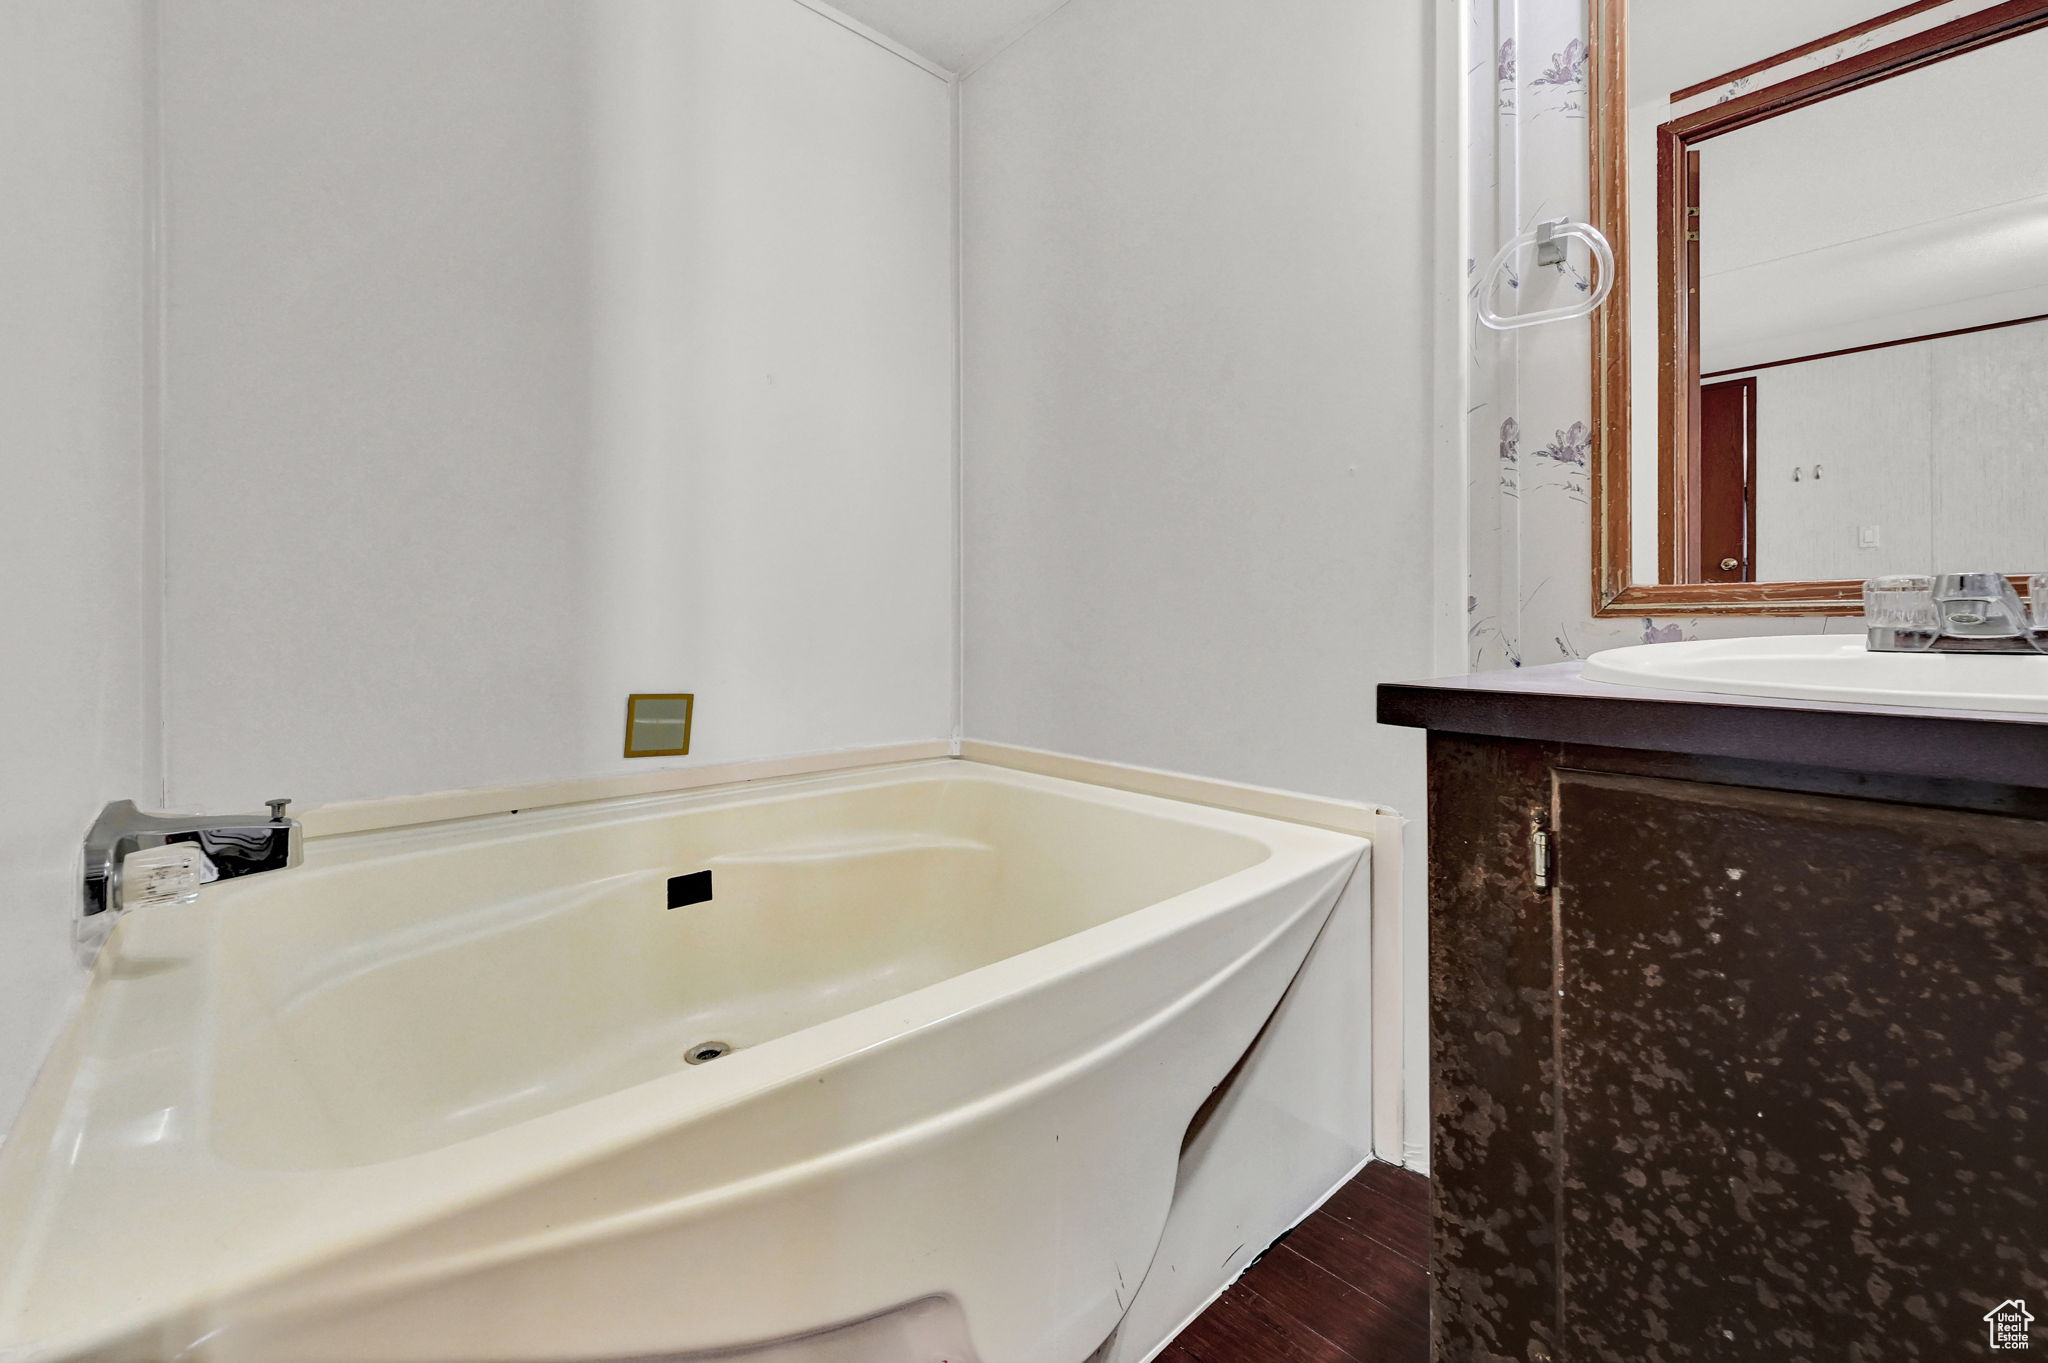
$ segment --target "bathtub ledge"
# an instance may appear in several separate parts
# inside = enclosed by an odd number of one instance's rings
[[[499,787],[485,787],[326,804],[310,808],[300,816],[307,837],[327,837],[564,806],[886,766],[955,756],[954,744],[944,739],[794,755],[741,762],[677,767]]]

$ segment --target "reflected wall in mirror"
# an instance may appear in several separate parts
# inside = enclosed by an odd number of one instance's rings
[[[1596,328],[1595,609],[1598,614],[1854,613],[1862,580],[1882,574],[1998,570],[2024,575],[2048,560],[2048,138],[2048,0],[1928,0],[1888,10],[1874,0],[1723,0],[1595,0],[1594,216],[1623,259],[1622,282]]]

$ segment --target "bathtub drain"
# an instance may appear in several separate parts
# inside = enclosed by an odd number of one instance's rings
[[[706,1063],[729,1054],[733,1048],[730,1043],[719,1041],[707,1041],[691,1046],[685,1053],[686,1062],[693,1065]]]

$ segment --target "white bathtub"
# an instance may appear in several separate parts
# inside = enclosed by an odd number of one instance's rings
[[[1174,1194],[1177,1159],[1190,1119],[1260,1031],[1366,847],[1361,838],[953,760],[750,787],[312,840],[303,869],[209,888],[198,906],[132,915],[103,953],[88,1000],[0,1155],[0,1360],[206,1360],[210,1363],[512,1363],[698,1356],[828,1363],[1080,1363],[1108,1338],[1146,1275]],[[669,877],[709,870],[712,899],[668,909]],[[714,1041],[732,1053],[692,1066],[685,1055]]]

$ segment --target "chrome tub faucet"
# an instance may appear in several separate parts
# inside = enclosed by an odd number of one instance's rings
[[[2024,602],[2010,579],[2000,573],[1963,573],[1928,576],[1900,576],[1872,579],[1863,585],[1868,649],[1872,651],[1895,652],[1996,653],[2023,655],[2048,655],[2048,573],[2030,578],[2028,597]]]
[[[81,912],[84,919],[112,918],[142,904],[192,902],[203,883],[298,866],[303,859],[301,825],[287,815],[289,799],[269,800],[269,813],[220,816],[146,814],[131,801],[116,801],[105,806],[86,838]]]

